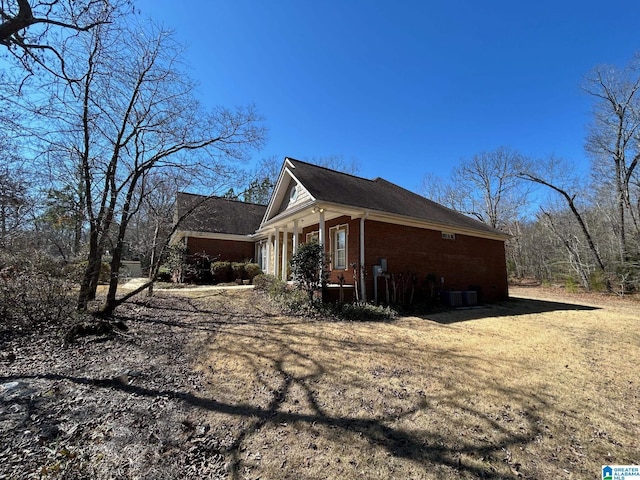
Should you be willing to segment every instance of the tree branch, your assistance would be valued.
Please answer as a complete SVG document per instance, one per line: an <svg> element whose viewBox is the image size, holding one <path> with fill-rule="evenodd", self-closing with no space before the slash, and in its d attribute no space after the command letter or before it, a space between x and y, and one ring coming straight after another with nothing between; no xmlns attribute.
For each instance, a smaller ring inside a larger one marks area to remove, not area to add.
<svg viewBox="0 0 640 480"><path fill-rule="evenodd" d="M35 23L35 19L30 5L28 0L17 0L19 8L17 15L10 17L3 15L4 18L9 18L0 25L0 42L8 47L13 43L11 37L18 33L19 31L24 29Z"/></svg>
<svg viewBox="0 0 640 480"><path fill-rule="evenodd" d="M588 243L591 252L598 265L599 269L604 272L605 268L604 264L599 254L589 230L577 208L574 201L576 195L570 196L565 190L529 173L520 173L521 177L530 181L544 185L555 191L564 197L569 207L580 227Z"/></svg>
<svg viewBox="0 0 640 480"><path fill-rule="evenodd" d="M99 25L109 23L105 21L98 21L90 23L86 25L80 25L72 23L44 17L35 17L30 4L28 0L16 0L19 8L18 13L12 17L2 10L2 16L5 20L0 25L0 43L8 47L15 43L25 49L25 45L21 44L19 40L16 36L20 31L36 24L45 24L55 26L80 32L86 32Z"/></svg>

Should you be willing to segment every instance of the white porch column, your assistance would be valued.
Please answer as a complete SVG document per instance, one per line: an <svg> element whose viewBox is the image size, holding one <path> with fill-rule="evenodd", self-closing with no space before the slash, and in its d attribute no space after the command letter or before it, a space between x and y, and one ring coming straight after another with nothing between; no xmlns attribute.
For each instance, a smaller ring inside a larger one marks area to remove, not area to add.
<svg viewBox="0 0 640 480"><path fill-rule="evenodd" d="M279 227L275 227L274 253L274 266L273 275L278 278L279 272L280 247L280 231Z"/></svg>
<svg viewBox="0 0 640 480"><path fill-rule="evenodd" d="M324 209L320 207L319 212L319 243L324 246L326 242L325 237L325 228Z"/></svg>
<svg viewBox="0 0 640 480"><path fill-rule="evenodd" d="M287 273L288 239L288 228L286 224L283 229L282 255L281 275L282 281L287 281Z"/></svg>
<svg viewBox="0 0 640 480"><path fill-rule="evenodd" d="M298 220L294 220L293 229L293 230L292 253L295 254L296 253L298 249L299 233Z"/></svg>
<svg viewBox="0 0 640 480"><path fill-rule="evenodd" d="M264 267L266 275L271 273L270 263L271 261L271 248L272 236L268 235L267 241L265 246L262 248L266 248L266 261Z"/></svg>

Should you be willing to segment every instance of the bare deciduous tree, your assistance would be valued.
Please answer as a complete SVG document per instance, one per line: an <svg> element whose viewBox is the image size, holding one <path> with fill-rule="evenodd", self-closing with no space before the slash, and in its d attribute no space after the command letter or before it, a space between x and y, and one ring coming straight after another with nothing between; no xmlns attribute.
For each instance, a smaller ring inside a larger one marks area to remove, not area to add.
<svg viewBox="0 0 640 480"><path fill-rule="evenodd" d="M636 235L640 235L640 223L638 205L637 191L633 188L636 169L640 160L640 84L640 55L636 55L630 63L622 70L609 66L602 66L595 68L585 81L584 90L595 99L593 121L587 139L587 150L593 157L601 179L611 181L616 198L619 261L623 264L629 259L627 224L627 214L635 227Z"/></svg>
<svg viewBox="0 0 640 480"><path fill-rule="evenodd" d="M355 159L348 160L344 158L344 155L340 154L330 154L332 155L306 157L302 159L309 163L345 173L353 175L356 175L360 169L359 162Z"/></svg>
<svg viewBox="0 0 640 480"><path fill-rule="evenodd" d="M501 147L491 152L483 152L460 164L453 174L456 182L456 188L460 190L461 211L470 215L495 228L504 230L509 221L519 216L521 210L526 204L529 190L523 183L518 175L521 170L526 169L527 159L517 152L509 148Z"/></svg>
<svg viewBox="0 0 640 480"><path fill-rule="evenodd" d="M27 219L31 217L33 212L33 203L30 192L28 173L24 161L15 155L15 146L4 137L0 142L0 245L7 245L14 234L18 231L26 228Z"/></svg>
<svg viewBox="0 0 640 480"><path fill-rule="evenodd" d="M473 217L493 227L506 231L509 222L519 217L527 205L531 187L518 176L519 172L527 169L528 160L516 151L506 147L500 147L492 151L480 153L469 159L462 159L458 165L454 167L448 180L444 181L432 176L424 177L422 191L444 205Z"/></svg>
<svg viewBox="0 0 640 480"><path fill-rule="evenodd" d="M83 50L63 51L69 74L81 80L70 82L61 80L50 89L53 99L38 110L46 123L39 135L58 163L56 167L64 172L79 171L83 183L84 209L88 226L88 265L82 280L78 300L78 309L86 309L89 300L94 299L102 259L112 234L110 283L103 312L109 315L117 305L116 296L127 231L132 217L140 209L152 188L151 175L175 172L211 190L228 171L229 160L244 159L253 149L261 146L266 132L253 105L232 110L221 107L205 110L194 97L195 86L184 72L181 61L182 50L169 32L146 25L132 25L115 17L110 22L96 26L88 32Z"/></svg>
<svg viewBox="0 0 640 480"><path fill-rule="evenodd" d="M581 240L577 235L573 235L567 227L567 223L560 222L560 226L555 219L561 215L555 215L541 208L540 221L550 230L563 245L568 257L568 264L571 270L577 274L581 284L588 292L591 288L591 280L590 276L591 272L590 263L582 258ZM561 232L561 226L565 228Z"/></svg>
<svg viewBox="0 0 640 480"><path fill-rule="evenodd" d="M539 162L536 170L524 171L519 174L522 178L547 187L560 196L563 201L569 209L582 235L588 246L589 251L595 263L595 268L605 276L606 270L605 263L602 258L593 235L585 218L585 214L579 207L577 200L578 192L587 190L574 178L570 177L571 169L565 161L552 157L546 162ZM554 224L550 214L544 212L543 217L553 233L561 238L565 247L573 259L577 258L576 250L572 248L569 238L562 236Z"/></svg>
<svg viewBox="0 0 640 480"><path fill-rule="evenodd" d="M523 257L520 236L522 232L521 223L528 214L529 203L532 187L519 176L519 172L528 168L529 160L515 150L505 147L501 147L492 151L480 153L469 159L463 159L452 170L448 180L432 175L426 175L423 179L421 189L422 194L448 207L477 219L493 227L512 235L507 244L510 273L518 277L524 275L523 265L519 262Z"/></svg>

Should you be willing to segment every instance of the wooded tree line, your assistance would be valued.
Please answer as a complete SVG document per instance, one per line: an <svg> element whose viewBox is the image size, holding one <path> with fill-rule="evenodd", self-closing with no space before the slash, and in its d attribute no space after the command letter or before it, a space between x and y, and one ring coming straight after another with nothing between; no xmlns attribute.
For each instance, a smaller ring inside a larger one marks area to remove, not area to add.
<svg viewBox="0 0 640 480"><path fill-rule="evenodd" d="M447 179L424 177L423 193L452 208L472 216L511 235L507 245L509 274L515 278L533 278L543 281L580 285L586 289L612 290L622 292L640 288L640 176L637 168L640 157L640 57L636 56L622 69L609 66L597 66L585 79L582 90L593 100L593 115L588 129L585 150L590 160L590 166L576 164L575 159L543 158L528 158L511 148L502 147L461 160Z"/></svg>
<svg viewBox="0 0 640 480"><path fill-rule="evenodd" d="M0 3L0 41L4 46L0 84L2 106L0 120L5 133L0 149L4 160L0 172L0 248L14 255L22 249L45 252L69 262L81 262L77 308L84 311L95 295L104 260L110 262L109 287L103 313L109 315L118 304L116 294L122 260L130 249L147 258L152 271L158 267L174 225L173 206L177 190L192 189L215 195L244 180L237 162L246 159L263 144L267 132L254 106L233 108L204 106L197 99L197 86L186 72L182 47L171 34L135 12L131 1L121 0L53 0L41 1L13 0Z"/></svg>

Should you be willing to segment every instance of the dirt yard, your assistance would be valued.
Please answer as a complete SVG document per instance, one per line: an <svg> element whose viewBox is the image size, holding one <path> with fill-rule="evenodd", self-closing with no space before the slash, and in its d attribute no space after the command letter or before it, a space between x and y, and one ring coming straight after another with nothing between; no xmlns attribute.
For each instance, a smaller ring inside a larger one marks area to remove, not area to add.
<svg viewBox="0 0 640 480"><path fill-rule="evenodd" d="M640 380L636 374L640 358L640 304L637 300L596 295L568 295L560 289L513 287L511 301L486 307L442 312L424 317L405 317L383 323L348 323L279 316L270 304L250 290L176 290L123 306L118 315L130 329L105 336L89 336L65 346L59 335L37 334L3 339L0 356L0 478L128 478L161 479L188 478L276 479L347 478L532 478L599 478L602 464L640 464Z"/></svg>

